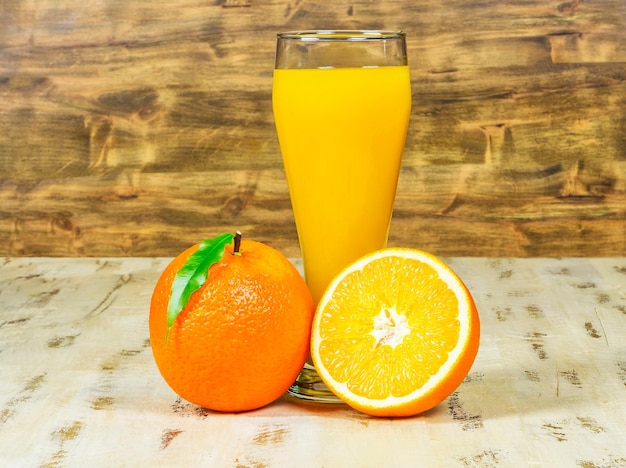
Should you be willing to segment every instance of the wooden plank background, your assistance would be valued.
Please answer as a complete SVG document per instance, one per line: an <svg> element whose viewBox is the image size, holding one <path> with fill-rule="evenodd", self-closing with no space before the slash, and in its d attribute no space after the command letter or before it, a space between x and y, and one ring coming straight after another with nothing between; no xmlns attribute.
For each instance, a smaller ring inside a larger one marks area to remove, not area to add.
<svg viewBox="0 0 626 468"><path fill-rule="evenodd" d="M423 248L439 255L548 256L626 256L626 3L622 0L406 0L354 1L214 0L147 1L131 0L0 0L0 256L171 256L194 242L227 231L242 230L247 237L267 242L292 257L300 254L271 111L271 83L276 31L319 28L387 28L407 31L413 94L413 110L390 235L390 244Z"/></svg>

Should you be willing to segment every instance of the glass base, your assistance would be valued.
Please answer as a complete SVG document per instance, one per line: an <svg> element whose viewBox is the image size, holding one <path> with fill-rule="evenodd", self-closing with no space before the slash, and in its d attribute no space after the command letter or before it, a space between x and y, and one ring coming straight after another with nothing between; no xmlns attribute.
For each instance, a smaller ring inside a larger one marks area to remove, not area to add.
<svg viewBox="0 0 626 468"><path fill-rule="evenodd" d="M304 367L295 382L288 390L288 394L292 396L309 402L328 403L342 403L342 400L333 394L323 382L312 365L305 363Z"/></svg>

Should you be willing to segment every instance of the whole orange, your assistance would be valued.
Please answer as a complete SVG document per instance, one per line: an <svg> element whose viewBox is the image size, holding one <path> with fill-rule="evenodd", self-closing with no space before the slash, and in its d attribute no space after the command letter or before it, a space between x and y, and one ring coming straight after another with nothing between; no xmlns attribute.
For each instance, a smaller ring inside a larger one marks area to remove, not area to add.
<svg viewBox="0 0 626 468"><path fill-rule="evenodd" d="M222 258L208 268L206 280L191 296L173 322L168 332L168 306L175 276L188 259L198 248L197 244L178 255L165 269L156 284L151 302L149 322L150 338L154 359L163 378L176 393L187 401L213 410L235 412L250 410L264 406L280 397L295 380L308 355L314 306L308 289L301 275L282 253L262 243L243 239L237 252L233 252L233 242L225 246Z"/></svg>

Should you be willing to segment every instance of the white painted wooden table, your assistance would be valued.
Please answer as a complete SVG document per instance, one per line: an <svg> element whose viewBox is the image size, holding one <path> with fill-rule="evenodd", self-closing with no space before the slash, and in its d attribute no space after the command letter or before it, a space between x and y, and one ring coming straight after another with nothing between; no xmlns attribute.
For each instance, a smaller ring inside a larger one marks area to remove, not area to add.
<svg viewBox="0 0 626 468"><path fill-rule="evenodd" d="M626 467L626 259L472 259L458 258L446 259L468 285L478 305L482 323L481 349L469 377L451 397L430 412L414 418L396 420L367 417L342 405L312 406L294 402L286 397L261 410L240 414L221 414L207 411L180 400L162 380L152 359L147 326L149 302L154 283L168 260L145 258L74 259L0 258L0 467L174 466L247 467L360 467L469 466Z"/></svg>

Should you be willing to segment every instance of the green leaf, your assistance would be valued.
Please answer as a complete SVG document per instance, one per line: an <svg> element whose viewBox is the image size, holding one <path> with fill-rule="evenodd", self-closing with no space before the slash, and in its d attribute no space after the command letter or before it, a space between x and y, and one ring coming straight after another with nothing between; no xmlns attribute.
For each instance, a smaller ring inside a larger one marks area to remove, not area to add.
<svg viewBox="0 0 626 468"><path fill-rule="evenodd" d="M167 311L167 325L166 343L171 328L179 313L183 310L192 294L204 284L207 278L209 268L215 263L222 259L226 245L230 244L233 240L233 234L225 233L214 238L202 241L195 252L189 256L184 264L177 273L174 279Z"/></svg>

